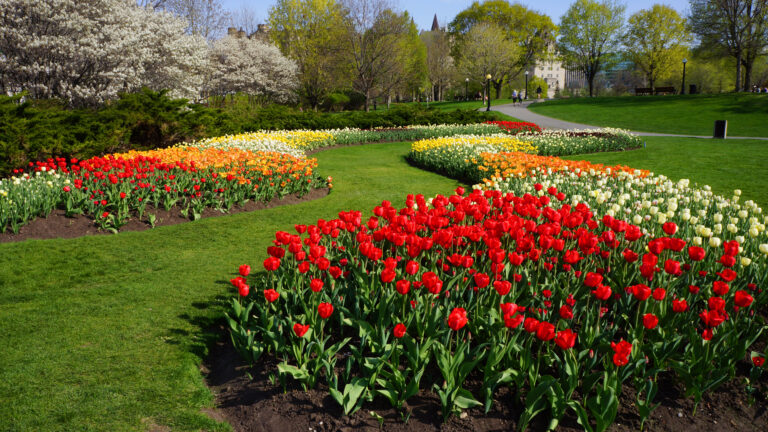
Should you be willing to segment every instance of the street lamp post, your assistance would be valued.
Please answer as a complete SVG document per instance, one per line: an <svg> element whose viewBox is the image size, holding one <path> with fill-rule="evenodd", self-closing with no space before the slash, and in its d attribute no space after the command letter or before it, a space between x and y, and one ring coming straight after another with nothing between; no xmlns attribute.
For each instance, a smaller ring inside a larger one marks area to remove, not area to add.
<svg viewBox="0 0 768 432"><path fill-rule="evenodd" d="M528 78L529 72L526 70L524 74L525 74L525 86L526 90L525 97L526 101L528 98Z"/></svg>
<svg viewBox="0 0 768 432"><path fill-rule="evenodd" d="M687 60L685 57L682 61L683 65L682 85L682 86L680 94L683 95L685 94L685 80L686 66Z"/></svg>
<svg viewBox="0 0 768 432"><path fill-rule="evenodd" d="M468 88L469 78L465 78L465 100L467 101L469 100L468 93Z"/></svg>
<svg viewBox="0 0 768 432"><path fill-rule="evenodd" d="M487 106L487 107L486 111L490 111L491 102L490 89L490 83L492 76L489 74L487 74L486 77L487 82L486 83Z"/></svg>

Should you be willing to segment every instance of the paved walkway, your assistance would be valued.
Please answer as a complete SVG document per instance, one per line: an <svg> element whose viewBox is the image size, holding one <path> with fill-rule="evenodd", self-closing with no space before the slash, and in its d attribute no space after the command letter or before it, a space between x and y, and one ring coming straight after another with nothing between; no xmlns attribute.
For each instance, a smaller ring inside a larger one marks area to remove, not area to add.
<svg viewBox="0 0 768 432"><path fill-rule="evenodd" d="M506 104L502 105L492 106L491 110L499 112L527 122L533 122L546 129L567 130L579 130L599 129L601 126L597 126L575 123L561 120L539 114L527 109L533 101L527 101L519 105ZM640 136L659 136L672 137L695 138L712 138L712 136L707 136L642 132L632 132ZM768 140L766 137L742 137L728 136L728 139L743 139Z"/></svg>

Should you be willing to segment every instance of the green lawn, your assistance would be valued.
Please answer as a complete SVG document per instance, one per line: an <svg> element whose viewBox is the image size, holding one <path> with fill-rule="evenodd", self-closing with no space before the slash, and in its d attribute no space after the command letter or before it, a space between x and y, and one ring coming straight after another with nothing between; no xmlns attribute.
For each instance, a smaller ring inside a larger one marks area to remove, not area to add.
<svg viewBox="0 0 768 432"><path fill-rule="evenodd" d="M617 127L637 131L712 136L714 120L728 120L728 132L729 136L768 137L768 94L723 94L718 95L636 96L563 99L533 104L529 108L536 113L564 120L591 125Z"/></svg>
<svg viewBox="0 0 768 432"><path fill-rule="evenodd" d="M765 162L768 158L768 142L759 140L722 140L664 137L642 137L647 143L647 148L632 151L569 156L563 158L574 160L587 160L593 162L607 164L621 164L640 169L646 169L675 179L688 178L702 185L710 185L715 193L730 197L734 188L743 190L742 200L752 199L765 209L768 209L768 166Z"/></svg>
<svg viewBox="0 0 768 432"><path fill-rule="evenodd" d="M198 367L212 336L207 330L222 314L222 302L235 294L228 281L241 263L248 263L259 269L276 230L291 230L294 223L314 223L318 218L333 219L340 210L370 209L385 199L402 204L407 193L449 193L458 182L409 166L403 159L410 145L399 143L340 148L318 154L320 173L333 176L335 189L329 197L299 205L209 219L147 231L65 240L32 241L0 245L0 414L0 430L36 431L49 430L137 430L154 424L168 426L175 430L223 429L200 413L200 408L212 405L212 395L204 386Z"/></svg>
<svg viewBox="0 0 768 432"><path fill-rule="evenodd" d="M487 106L483 101L447 101L445 102L434 102L428 103L429 107L436 108L441 110L450 111L458 109L468 109L477 110ZM498 120L513 121L522 121L520 120L499 112L492 112ZM513 103L511 99L491 99L491 105L493 106ZM424 107L428 105L424 102L420 103L414 102L402 104L403 105L409 105L418 104ZM386 104L382 105L378 105L378 110L386 109Z"/></svg>
<svg viewBox="0 0 768 432"><path fill-rule="evenodd" d="M327 198L292 206L222 217L141 232L63 240L32 241L0 245L0 425L0 430L22 431L67 430L136 430L168 425L172 430L227 429L200 413L200 408L212 405L212 395L204 386L198 367L214 336L209 329L221 316L223 303L235 294L228 281L242 262L260 268L275 230L290 230L295 223L313 223L319 218L332 219L340 210L369 210L384 198L401 205L407 193L449 193L458 182L411 167L403 159L409 148L407 142L338 148L317 154L321 174L334 176L335 189ZM630 152L573 157L607 163L622 163L709 184L718 192L728 194L732 188L742 188L745 198L768 204L768 174L762 162L768 155L768 143L747 141L715 141L688 139L648 138L648 148Z"/></svg>

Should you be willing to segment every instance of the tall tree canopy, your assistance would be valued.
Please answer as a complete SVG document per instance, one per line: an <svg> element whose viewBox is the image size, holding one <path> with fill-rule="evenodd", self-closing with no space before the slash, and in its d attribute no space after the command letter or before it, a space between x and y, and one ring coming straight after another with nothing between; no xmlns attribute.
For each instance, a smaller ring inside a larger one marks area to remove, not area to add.
<svg viewBox="0 0 768 432"><path fill-rule="evenodd" d="M569 8L561 20L559 28L559 50L567 67L583 72L588 83L590 98L594 93L594 81L597 73L604 69L607 55L617 52L621 40L625 7L612 0L605 0L601 2L593 0L576 0Z"/></svg>
<svg viewBox="0 0 768 432"><path fill-rule="evenodd" d="M504 76L518 58L518 53L521 48L505 37L505 31L499 26L492 23L481 23L472 27L462 40L461 44L460 55L458 59L458 70L471 80L483 82L489 73L496 90L496 97L499 98Z"/></svg>
<svg viewBox="0 0 768 432"><path fill-rule="evenodd" d="M556 27L549 16L531 10L519 3L510 3L506 0L486 0L481 3L475 0L467 9L460 12L449 25L449 30L459 41L476 25L480 23L494 24L502 29L507 39L519 47L516 53L514 61L508 72L510 81L521 73L536 59L546 55L548 45L554 41Z"/></svg>
<svg viewBox="0 0 768 432"><path fill-rule="evenodd" d="M687 46L692 40L687 30L685 21L675 10L668 6L657 4L651 8L638 11L629 18L627 31L624 41L629 59L645 74L651 88L655 88L655 83L661 78L666 77L670 70L675 67L679 67L687 51Z"/></svg>
<svg viewBox="0 0 768 432"><path fill-rule="evenodd" d="M753 65L756 59L764 54L768 44L768 0L690 0L691 7L689 18L691 28L701 41L702 48L714 51L725 51L736 59L736 70L735 91L749 90ZM742 67L744 67L744 79L742 82Z"/></svg>
<svg viewBox="0 0 768 432"><path fill-rule="evenodd" d="M269 19L271 37L284 54L298 63L300 84L299 91L302 98L315 108L322 103L327 94L338 87L342 87L351 77L350 63L344 57L345 28L341 6L334 0L278 0L271 9Z"/></svg>

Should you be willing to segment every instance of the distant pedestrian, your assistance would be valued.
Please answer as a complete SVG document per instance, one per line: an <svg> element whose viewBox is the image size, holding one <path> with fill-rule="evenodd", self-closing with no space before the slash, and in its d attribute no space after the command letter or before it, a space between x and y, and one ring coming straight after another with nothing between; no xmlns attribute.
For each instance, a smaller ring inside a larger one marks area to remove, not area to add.
<svg viewBox="0 0 768 432"><path fill-rule="evenodd" d="M537 99L541 99L542 89L539 85L536 90L537 95Z"/></svg>
<svg viewBox="0 0 768 432"><path fill-rule="evenodd" d="M517 91L518 90L514 89L512 91L511 97L513 104L514 107L517 101Z"/></svg>

